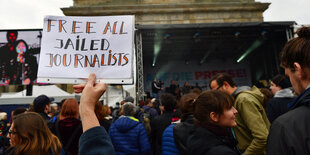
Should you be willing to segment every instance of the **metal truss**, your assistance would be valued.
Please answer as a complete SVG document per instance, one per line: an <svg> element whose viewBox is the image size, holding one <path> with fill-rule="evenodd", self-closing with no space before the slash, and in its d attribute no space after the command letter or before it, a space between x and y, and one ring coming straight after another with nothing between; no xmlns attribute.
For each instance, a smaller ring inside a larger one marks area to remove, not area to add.
<svg viewBox="0 0 310 155"><path fill-rule="evenodd" d="M139 100L143 100L145 95L144 90L144 83L143 66L143 60L142 43L142 35L141 31L137 30L136 31L135 35L136 55L136 60L137 78L137 88L138 86L137 95L137 99Z"/></svg>

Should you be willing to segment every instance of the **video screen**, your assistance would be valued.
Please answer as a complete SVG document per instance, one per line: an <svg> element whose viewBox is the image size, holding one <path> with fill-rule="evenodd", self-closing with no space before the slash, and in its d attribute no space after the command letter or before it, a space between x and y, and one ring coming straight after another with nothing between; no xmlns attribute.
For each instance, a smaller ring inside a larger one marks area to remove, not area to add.
<svg viewBox="0 0 310 155"><path fill-rule="evenodd" d="M0 30L0 54L1 52L0 61L0 85L27 85L32 84L36 82L38 67L40 48L40 44L42 36L42 30Z"/></svg>

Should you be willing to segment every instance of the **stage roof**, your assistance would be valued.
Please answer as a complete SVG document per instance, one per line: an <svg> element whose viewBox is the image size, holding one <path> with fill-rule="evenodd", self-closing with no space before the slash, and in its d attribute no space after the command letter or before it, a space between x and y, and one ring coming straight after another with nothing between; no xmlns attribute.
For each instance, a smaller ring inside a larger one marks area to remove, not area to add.
<svg viewBox="0 0 310 155"><path fill-rule="evenodd" d="M230 58L237 59L257 40L262 40L263 43L260 46L255 52L260 51L270 51L269 43L273 43L274 48L272 49L280 51L287 40L287 30L293 31L294 26L297 22L291 21L285 22L262 22L240 23L216 23L194 24L180 24L158 25L136 25L137 29L142 32L142 40L144 64L146 65L150 65L156 55L156 62L166 62L172 59L179 60L185 60L187 59L200 61L204 57L207 55L207 59L223 59Z"/></svg>

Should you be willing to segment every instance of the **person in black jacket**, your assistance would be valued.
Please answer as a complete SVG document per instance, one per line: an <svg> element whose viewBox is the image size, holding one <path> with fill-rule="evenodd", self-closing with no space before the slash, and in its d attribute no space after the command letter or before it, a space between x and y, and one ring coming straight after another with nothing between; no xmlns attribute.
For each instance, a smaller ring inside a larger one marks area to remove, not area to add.
<svg viewBox="0 0 310 155"><path fill-rule="evenodd" d="M175 97L171 94L162 94L161 97L161 107L160 107L163 112L163 114L154 118L151 122L151 147L153 155L160 155L162 151L161 150L162 135L165 129L171 124L174 112L174 110L176 107L176 101Z"/></svg>
<svg viewBox="0 0 310 155"><path fill-rule="evenodd" d="M188 154L187 140L190 134L190 132L194 127L195 129L193 122L194 124L194 114L193 116L194 108L193 104L194 100L198 97L198 94L190 93L189 93L182 96L178 106L182 113L181 116L181 123L178 124L174 126L173 131L173 133L175 140L174 139L177 148L178 148L180 155L188 155L189 153Z"/></svg>
<svg viewBox="0 0 310 155"><path fill-rule="evenodd" d="M281 66L285 68L285 73L290 79L292 85L295 91L295 93L299 95L292 103L288 105L289 111L286 113L280 116L272 123L269 134L267 144L267 154L272 155L288 155L292 154L301 155L310 154L310 143L309 139L310 135L309 128L310 130L310 125L309 121L310 117L310 53L310 27L303 27L297 30L298 37L293 39L286 43L281 53Z"/></svg>
<svg viewBox="0 0 310 155"><path fill-rule="evenodd" d="M288 111L288 107L287 107L289 103L293 102L294 98L294 95L291 89L290 90L291 85L288 78L283 75L282 75L279 74L274 77L271 80L270 88L272 93L273 93L274 97L269 100L266 106L266 113L268 118L271 124L278 116L279 116L287 112Z"/></svg>
<svg viewBox="0 0 310 155"><path fill-rule="evenodd" d="M154 81L152 83L152 97L158 99L159 99L159 96L158 95L161 90L163 90L161 87L161 85L159 81L158 83L156 79L154 79Z"/></svg>
<svg viewBox="0 0 310 155"><path fill-rule="evenodd" d="M237 142L233 135L231 128L237 125L235 119L235 115L237 114L237 110L233 106L233 98L228 94L224 92L216 90L210 90L202 93L194 102L194 111L195 123L196 127L191 133L187 141L187 145L190 155L225 155L240 154L237 148Z"/></svg>
<svg viewBox="0 0 310 155"><path fill-rule="evenodd" d="M43 94L39 96L34 99L33 104L34 112L35 112L41 115L44 120L45 120L47 124L49 129L52 129L53 127L53 121L52 123L50 116L49 118L48 114L51 110L51 106L50 105L53 100L54 102L54 98L52 97L47 97L47 96Z"/></svg>

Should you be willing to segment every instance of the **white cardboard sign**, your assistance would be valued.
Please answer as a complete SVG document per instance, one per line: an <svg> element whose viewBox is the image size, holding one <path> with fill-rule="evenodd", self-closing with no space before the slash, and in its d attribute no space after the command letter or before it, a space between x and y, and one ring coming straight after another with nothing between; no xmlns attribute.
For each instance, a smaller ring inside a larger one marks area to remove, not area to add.
<svg viewBox="0 0 310 155"><path fill-rule="evenodd" d="M41 48L38 73L38 82L57 83L83 83L90 73L94 72L99 82L112 83L120 83L124 84L128 83L132 83L133 75L132 71L134 30L134 16L112 16L90 17L56 16L46 16L44 19L44 23Z"/></svg>

